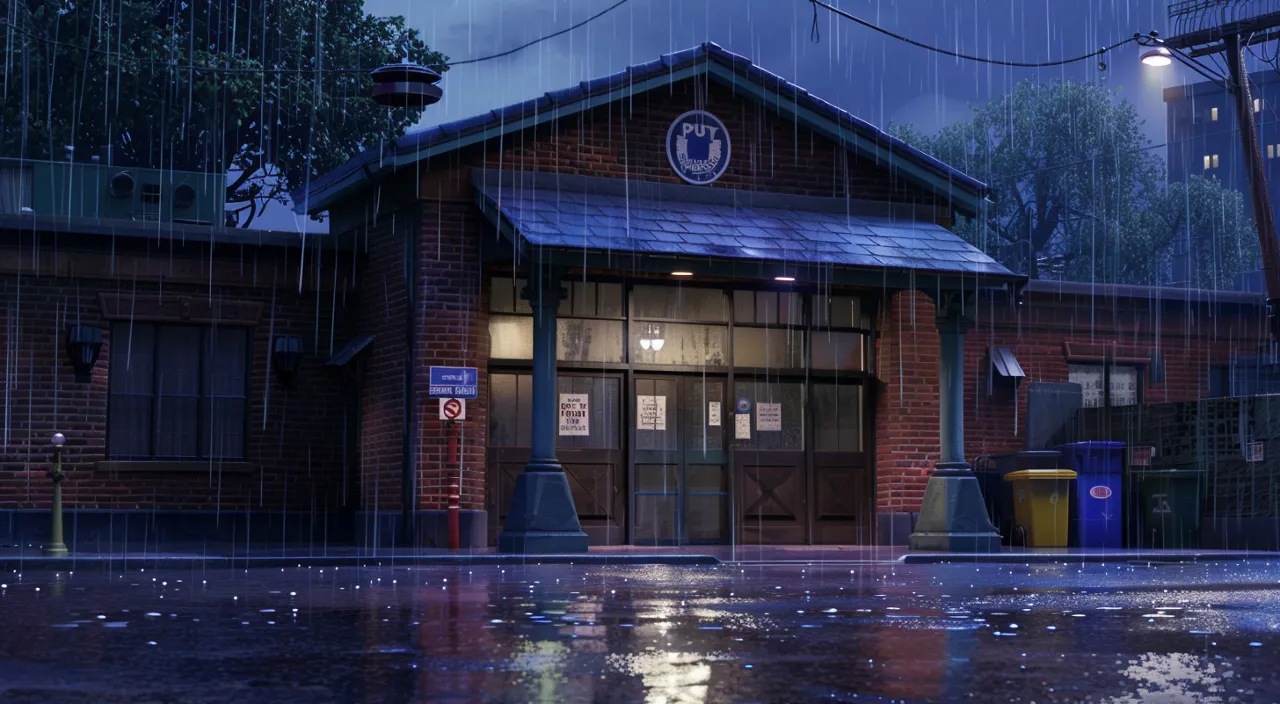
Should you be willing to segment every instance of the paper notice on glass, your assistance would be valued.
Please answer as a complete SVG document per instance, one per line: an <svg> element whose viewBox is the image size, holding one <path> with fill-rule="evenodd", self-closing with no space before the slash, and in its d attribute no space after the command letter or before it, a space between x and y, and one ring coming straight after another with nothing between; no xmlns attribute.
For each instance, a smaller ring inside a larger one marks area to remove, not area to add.
<svg viewBox="0 0 1280 704"><path fill-rule="evenodd" d="M708 426L713 427L721 427L721 403L717 401L713 401L708 403Z"/></svg>
<svg viewBox="0 0 1280 704"><path fill-rule="evenodd" d="M782 431L782 403L757 403L757 430L762 432L769 431Z"/></svg>
<svg viewBox="0 0 1280 704"><path fill-rule="evenodd" d="M1112 406L1129 406L1138 404L1138 369L1134 367L1116 366L1112 368L1109 383L1110 401Z"/></svg>
<svg viewBox="0 0 1280 704"><path fill-rule="evenodd" d="M637 395L637 430L666 431L666 396L659 396Z"/></svg>
<svg viewBox="0 0 1280 704"><path fill-rule="evenodd" d="M742 440L747 440L751 439L751 414L735 414L735 439Z"/></svg>
<svg viewBox="0 0 1280 704"><path fill-rule="evenodd" d="M1086 408L1100 407L1104 405L1105 396L1103 387L1104 371L1103 367L1092 365L1069 365L1069 382L1081 385L1082 391L1082 406Z"/></svg>
<svg viewBox="0 0 1280 704"><path fill-rule="evenodd" d="M560 394L559 411L559 436L589 436L588 394Z"/></svg>

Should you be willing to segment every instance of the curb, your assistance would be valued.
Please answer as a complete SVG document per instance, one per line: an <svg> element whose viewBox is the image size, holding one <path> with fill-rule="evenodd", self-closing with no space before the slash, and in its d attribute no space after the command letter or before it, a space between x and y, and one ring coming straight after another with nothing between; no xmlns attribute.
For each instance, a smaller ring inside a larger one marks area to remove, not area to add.
<svg viewBox="0 0 1280 704"><path fill-rule="evenodd" d="M480 554L476 555L338 556L266 556L252 557L184 555L167 555L71 556L63 558L38 556L0 558L0 570L69 570L102 567L118 569L150 568L154 569L199 568L205 569L234 568L238 569L276 567L418 567L506 565L516 566L563 565L623 566L634 565L703 566L722 564L719 559L710 555L593 555L589 554L541 555L536 556Z"/></svg>
<svg viewBox="0 0 1280 704"><path fill-rule="evenodd" d="M944 564L948 563L1013 564L1083 563L1134 563L1169 564L1185 562L1207 562L1257 560L1280 560L1280 552L1224 552L1207 553L1185 552L1096 553L928 553L903 555L898 561L903 564Z"/></svg>

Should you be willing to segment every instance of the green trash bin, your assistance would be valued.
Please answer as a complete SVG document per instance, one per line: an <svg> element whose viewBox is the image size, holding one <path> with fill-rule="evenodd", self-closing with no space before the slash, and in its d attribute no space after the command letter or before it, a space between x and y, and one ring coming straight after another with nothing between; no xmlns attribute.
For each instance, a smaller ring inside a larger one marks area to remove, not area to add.
<svg viewBox="0 0 1280 704"><path fill-rule="evenodd" d="M1194 549L1200 547L1201 516L1206 477L1204 471L1188 469L1133 470L1132 477L1137 486L1138 508L1138 547L1157 549Z"/></svg>

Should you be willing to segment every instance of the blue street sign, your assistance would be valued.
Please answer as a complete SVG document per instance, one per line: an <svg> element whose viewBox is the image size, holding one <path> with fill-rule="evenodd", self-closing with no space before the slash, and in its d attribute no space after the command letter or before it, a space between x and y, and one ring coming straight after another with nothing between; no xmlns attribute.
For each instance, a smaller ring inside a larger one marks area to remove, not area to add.
<svg viewBox="0 0 1280 704"><path fill-rule="evenodd" d="M466 367L441 367L431 366L430 370L429 389L429 398L447 398L476 399L478 394L478 376L476 368Z"/></svg>

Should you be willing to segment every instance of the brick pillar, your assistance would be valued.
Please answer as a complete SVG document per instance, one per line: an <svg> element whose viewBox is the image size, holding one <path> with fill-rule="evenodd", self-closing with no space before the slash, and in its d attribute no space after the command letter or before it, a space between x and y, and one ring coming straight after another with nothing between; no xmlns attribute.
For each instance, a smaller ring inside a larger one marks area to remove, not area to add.
<svg viewBox="0 0 1280 704"><path fill-rule="evenodd" d="M918 512L929 476L940 455L938 414L939 410L938 378L940 341L935 321L935 305L925 294L914 291L903 291L890 295L878 320L879 331L876 353L878 376L886 384L876 398L876 439L877 541L882 544L905 544L912 529L914 514Z"/></svg>
<svg viewBox="0 0 1280 704"><path fill-rule="evenodd" d="M447 457L449 432L458 432L462 468L461 503L463 514L462 542L465 547L469 533L476 540L485 540L484 526L488 383L487 370L489 356L488 293L480 251L480 228L474 206L467 202L442 200L425 202L421 211L417 291L416 356L418 400L417 455L417 487L419 508L426 512L426 530L436 522L431 515L446 508L449 485L459 478L459 466ZM478 398L466 401L466 420L455 430L439 419L439 401L427 395L430 366L475 366L479 371ZM481 533L467 530L468 520L474 520Z"/></svg>

